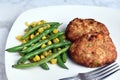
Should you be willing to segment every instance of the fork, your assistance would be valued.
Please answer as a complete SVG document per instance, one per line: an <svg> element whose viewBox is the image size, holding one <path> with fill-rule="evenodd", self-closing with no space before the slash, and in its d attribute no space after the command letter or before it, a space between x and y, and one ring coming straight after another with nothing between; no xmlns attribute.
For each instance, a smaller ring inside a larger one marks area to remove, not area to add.
<svg viewBox="0 0 120 80"><path fill-rule="evenodd" d="M119 65L118 64L114 62L114 63L107 65L104 66L89 72L85 73L80 73L76 76L70 77L59 79L60 80L101 80L106 78L116 72L120 70Z"/></svg>

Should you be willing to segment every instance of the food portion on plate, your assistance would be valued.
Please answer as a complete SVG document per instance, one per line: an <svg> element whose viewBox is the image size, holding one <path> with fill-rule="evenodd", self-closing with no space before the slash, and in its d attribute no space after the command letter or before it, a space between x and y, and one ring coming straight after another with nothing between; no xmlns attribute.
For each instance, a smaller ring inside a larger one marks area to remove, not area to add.
<svg viewBox="0 0 120 80"><path fill-rule="evenodd" d="M20 45L10 48L9 47L6 51L14 53L14 52L18 52L21 56L21 57L17 62L17 64L11 66L15 68L21 68L19 69L26 68L27 68L35 66L39 66L44 69L47 70L49 70L49 65L48 67L47 62L51 63L52 64L57 64L61 67L65 69L69 69L68 68L65 64L67 60L67 50L69 49L71 42L65 39L65 32L63 31L59 31L58 28L61 24L58 22L47 22L43 20L37 22L33 22L30 24L26 23L27 28L25 30L25 34L21 36L22 35L18 35L16 38L22 43Z"/></svg>
<svg viewBox="0 0 120 80"><path fill-rule="evenodd" d="M17 62L17 64L11 66L13 67L22 69L23 68L27 68L35 66L39 66L44 69L47 70L49 70L49 65L48 67L47 62L49 62L52 64L57 64L61 67L65 69L69 69L68 68L65 64L67 59L67 51L69 51L68 55L69 55L72 60L76 63L87 67L96 67L103 66L103 65L111 63L115 61L117 57L117 52L112 40L109 35L109 32L107 28L103 23L96 21L93 19L84 19L76 18L71 21L70 22L66 28L65 32L61 31L58 30L58 28L61 24L58 22L46 22L42 20L38 22L34 22L30 24L26 23L27 27L26 31L25 29L25 34L21 36L17 36L17 39L23 43L19 45L11 48L9 48L5 51L12 52L16 52L20 53L21 57ZM66 39L67 37L67 41Z"/></svg>
<svg viewBox="0 0 120 80"><path fill-rule="evenodd" d="M109 34L108 30L104 24L94 20L95 19L82 19L76 18L72 20L68 25L66 29L66 35L67 39L68 39L73 42L78 39L79 39L79 37L83 36L85 34L92 33L101 32L107 35L109 35Z"/></svg>
<svg viewBox="0 0 120 80"><path fill-rule="evenodd" d="M82 19L76 18L72 20L68 25L66 29L66 35L67 39L68 39L73 42L70 48L69 53L70 56L73 61L81 65L83 65L89 67L96 67L103 66L103 65L111 63L115 61L117 57L117 52L115 47L112 41L112 40L109 35L109 31L108 30L104 24L94 20L95 19Z"/></svg>

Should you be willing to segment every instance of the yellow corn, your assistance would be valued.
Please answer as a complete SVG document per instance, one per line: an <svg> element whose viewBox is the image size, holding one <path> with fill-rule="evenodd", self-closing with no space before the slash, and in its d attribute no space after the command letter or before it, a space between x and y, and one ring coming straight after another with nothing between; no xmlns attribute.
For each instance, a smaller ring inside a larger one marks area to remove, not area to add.
<svg viewBox="0 0 120 80"><path fill-rule="evenodd" d="M48 53L52 53L52 50L48 50Z"/></svg>
<svg viewBox="0 0 120 80"><path fill-rule="evenodd" d="M26 43L29 39L29 38L28 36L25 40L26 40Z"/></svg>
<svg viewBox="0 0 120 80"><path fill-rule="evenodd" d="M55 43L59 43L59 39L57 38L56 38L52 41Z"/></svg>
<svg viewBox="0 0 120 80"><path fill-rule="evenodd" d="M48 23L47 25L42 28L46 29L51 27L50 26Z"/></svg>
<svg viewBox="0 0 120 80"><path fill-rule="evenodd" d="M46 57L44 55L40 55L41 60L42 59Z"/></svg>
<svg viewBox="0 0 120 80"><path fill-rule="evenodd" d="M43 24L41 22L37 22L37 25Z"/></svg>
<svg viewBox="0 0 120 80"><path fill-rule="evenodd" d="M40 33L41 33L45 30L43 28L39 28L38 31Z"/></svg>
<svg viewBox="0 0 120 80"><path fill-rule="evenodd" d="M54 34L58 33L58 29L54 29L53 32Z"/></svg>
<svg viewBox="0 0 120 80"><path fill-rule="evenodd" d="M33 58L33 61L36 62L36 60L37 59Z"/></svg>
<svg viewBox="0 0 120 80"><path fill-rule="evenodd" d="M15 38L20 41L22 40L22 36L20 35L19 35Z"/></svg>
<svg viewBox="0 0 120 80"><path fill-rule="evenodd" d="M34 27L37 25L35 24L31 25Z"/></svg>
<svg viewBox="0 0 120 80"><path fill-rule="evenodd" d="M46 36L44 36L43 35L42 40L45 40L46 38Z"/></svg>
<svg viewBox="0 0 120 80"><path fill-rule="evenodd" d="M37 23L38 22L32 22L30 25L33 27L35 27Z"/></svg>
<svg viewBox="0 0 120 80"><path fill-rule="evenodd" d="M52 64L56 64L57 63L57 59L51 59L50 62Z"/></svg>
<svg viewBox="0 0 120 80"><path fill-rule="evenodd" d="M41 20L37 22L37 25L44 24L46 22L43 20Z"/></svg>
<svg viewBox="0 0 120 80"><path fill-rule="evenodd" d="M48 28L50 28L50 25L48 24L45 26Z"/></svg>
<svg viewBox="0 0 120 80"><path fill-rule="evenodd" d="M44 26L43 29L47 29L47 26Z"/></svg>
<svg viewBox="0 0 120 80"><path fill-rule="evenodd" d="M34 58L35 58L37 62L38 60L39 62L40 58L37 54Z"/></svg>
<svg viewBox="0 0 120 80"><path fill-rule="evenodd" d="M42 48L46 47L46 44L42 44L41 47Z"/></svg>
<svg viewBox="0 0 120 80"><path fill-rule="evenodd" d="M47 44L50 45L52 44L52 41L48 41Z"/></svg>
<svg viewBox="0 0 120 80"><path fill-rule="evenodd" d="M23 50L27 49L27 47L23 47Z"/></svg>
<svg viewBox="0 0 120 80"><path fill-rule="evenodd" d="M52 53L52 52L48 54L50 55L54 54Z"/></svg>
<svg viewBox="0 0 120 80"><path fill-rule="evenodd" d="M60 49L62 48L58 48L58 51L62 50Z"/></svg>
<svg viewBox="0 0 120 80"><path fill-rule="evenodd" d="M39 35L39 33L38 31L35 35L35 36Z"/></svg>
<svg viewBox="0 0 120 80"><path fill-rule="evenodd" d="M44 23L46 23L46 21L44 20L39 21L43 24Z"/></svg>
<svg viewBox="0 0 120 80"><path fill-rule="evenodd" d="M30 45L33 46L34 46L34 42L33 44Z"/></svg>
<svg viewBox="0 0 120 80"><path fill-rule="evenodd" d="M28 22L25 22L25 25L28 26L29 26Z"/></svg>
<svg viewBox="0 0 120 80"><path fill-rule="evenodd" d="M43 54L44 56L48 56L50 54L46 51L44 51Z"/></svg>
<svg viewBox="0 0 120 80"><path fill-rule="evenodd" d="M22 40L22 43L26 43L26 40Z"/></svg>
<svg viewBox="0 0 120 80"><path fill-rule="evenodd" d="M30 37L30 39L33 39L34 38L34 34L31 34Z"/></svg>

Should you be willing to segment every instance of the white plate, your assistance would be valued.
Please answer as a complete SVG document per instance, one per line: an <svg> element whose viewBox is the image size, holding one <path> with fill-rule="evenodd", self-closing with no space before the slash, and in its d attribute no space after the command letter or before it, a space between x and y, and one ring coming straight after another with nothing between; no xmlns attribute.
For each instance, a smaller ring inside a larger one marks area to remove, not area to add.
<svg viewBox="0 0 120 80"><path fill-rule="evenodd" d="M27 27L23 24L27 21L29 22L41 20L43 19L50 22L51 21L57 21L63 23L63 25L59 27L61 28L59 29L65 30L66 27L69 22L70 21L75 18L77 17L82 18L92 18L105 24L109 30L110 31L110 35L117 49L118 55L116 62L120 63L120 34L120 11L107 8L94 7L86 6L53 6L51 7L47 7L32 9L25 12L20 15L17 19L13 25L11 30L9 34L6 46L6 49L13 46L20 44L21 43L17 41L15 37L18 35L23 34L24 31L23 30ZM85 72L93 70L93 68L88 68L77 65L68 60L66 64L68 66L69 70L66 70L61 68L56 65L54 65L48 64L50 68L50 70L48 71L46 71L40 68L39 66L27 69L21 70L22 69L17 69L10 67L14 64L16 64L16 62L20 57L17 53L13 53L5 52L5 59L6 71L8 79L9 80L57 80L60 78L71 76L75 75L80 72ZM119 80L120 78L119 74L120 74L119 70L118 72L114 74L107 78L105 79L108 80Z"/></svg>

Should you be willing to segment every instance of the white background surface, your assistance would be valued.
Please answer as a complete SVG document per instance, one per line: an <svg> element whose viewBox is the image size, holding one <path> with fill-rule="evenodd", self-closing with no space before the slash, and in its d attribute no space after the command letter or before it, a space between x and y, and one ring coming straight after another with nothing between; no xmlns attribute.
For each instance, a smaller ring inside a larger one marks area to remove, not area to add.
<svg viewBox="0 0 120 80"><path fill-rule="evenodd" d="M7 80L5 75L4 66L4 50L6 42L6 39L12 24L19 14L26 10L33 8L40 7L48 6L59 5L83 5L94 6L107 7L116 9L120 9L120 0L0 0L0 80Z"/></svg>

